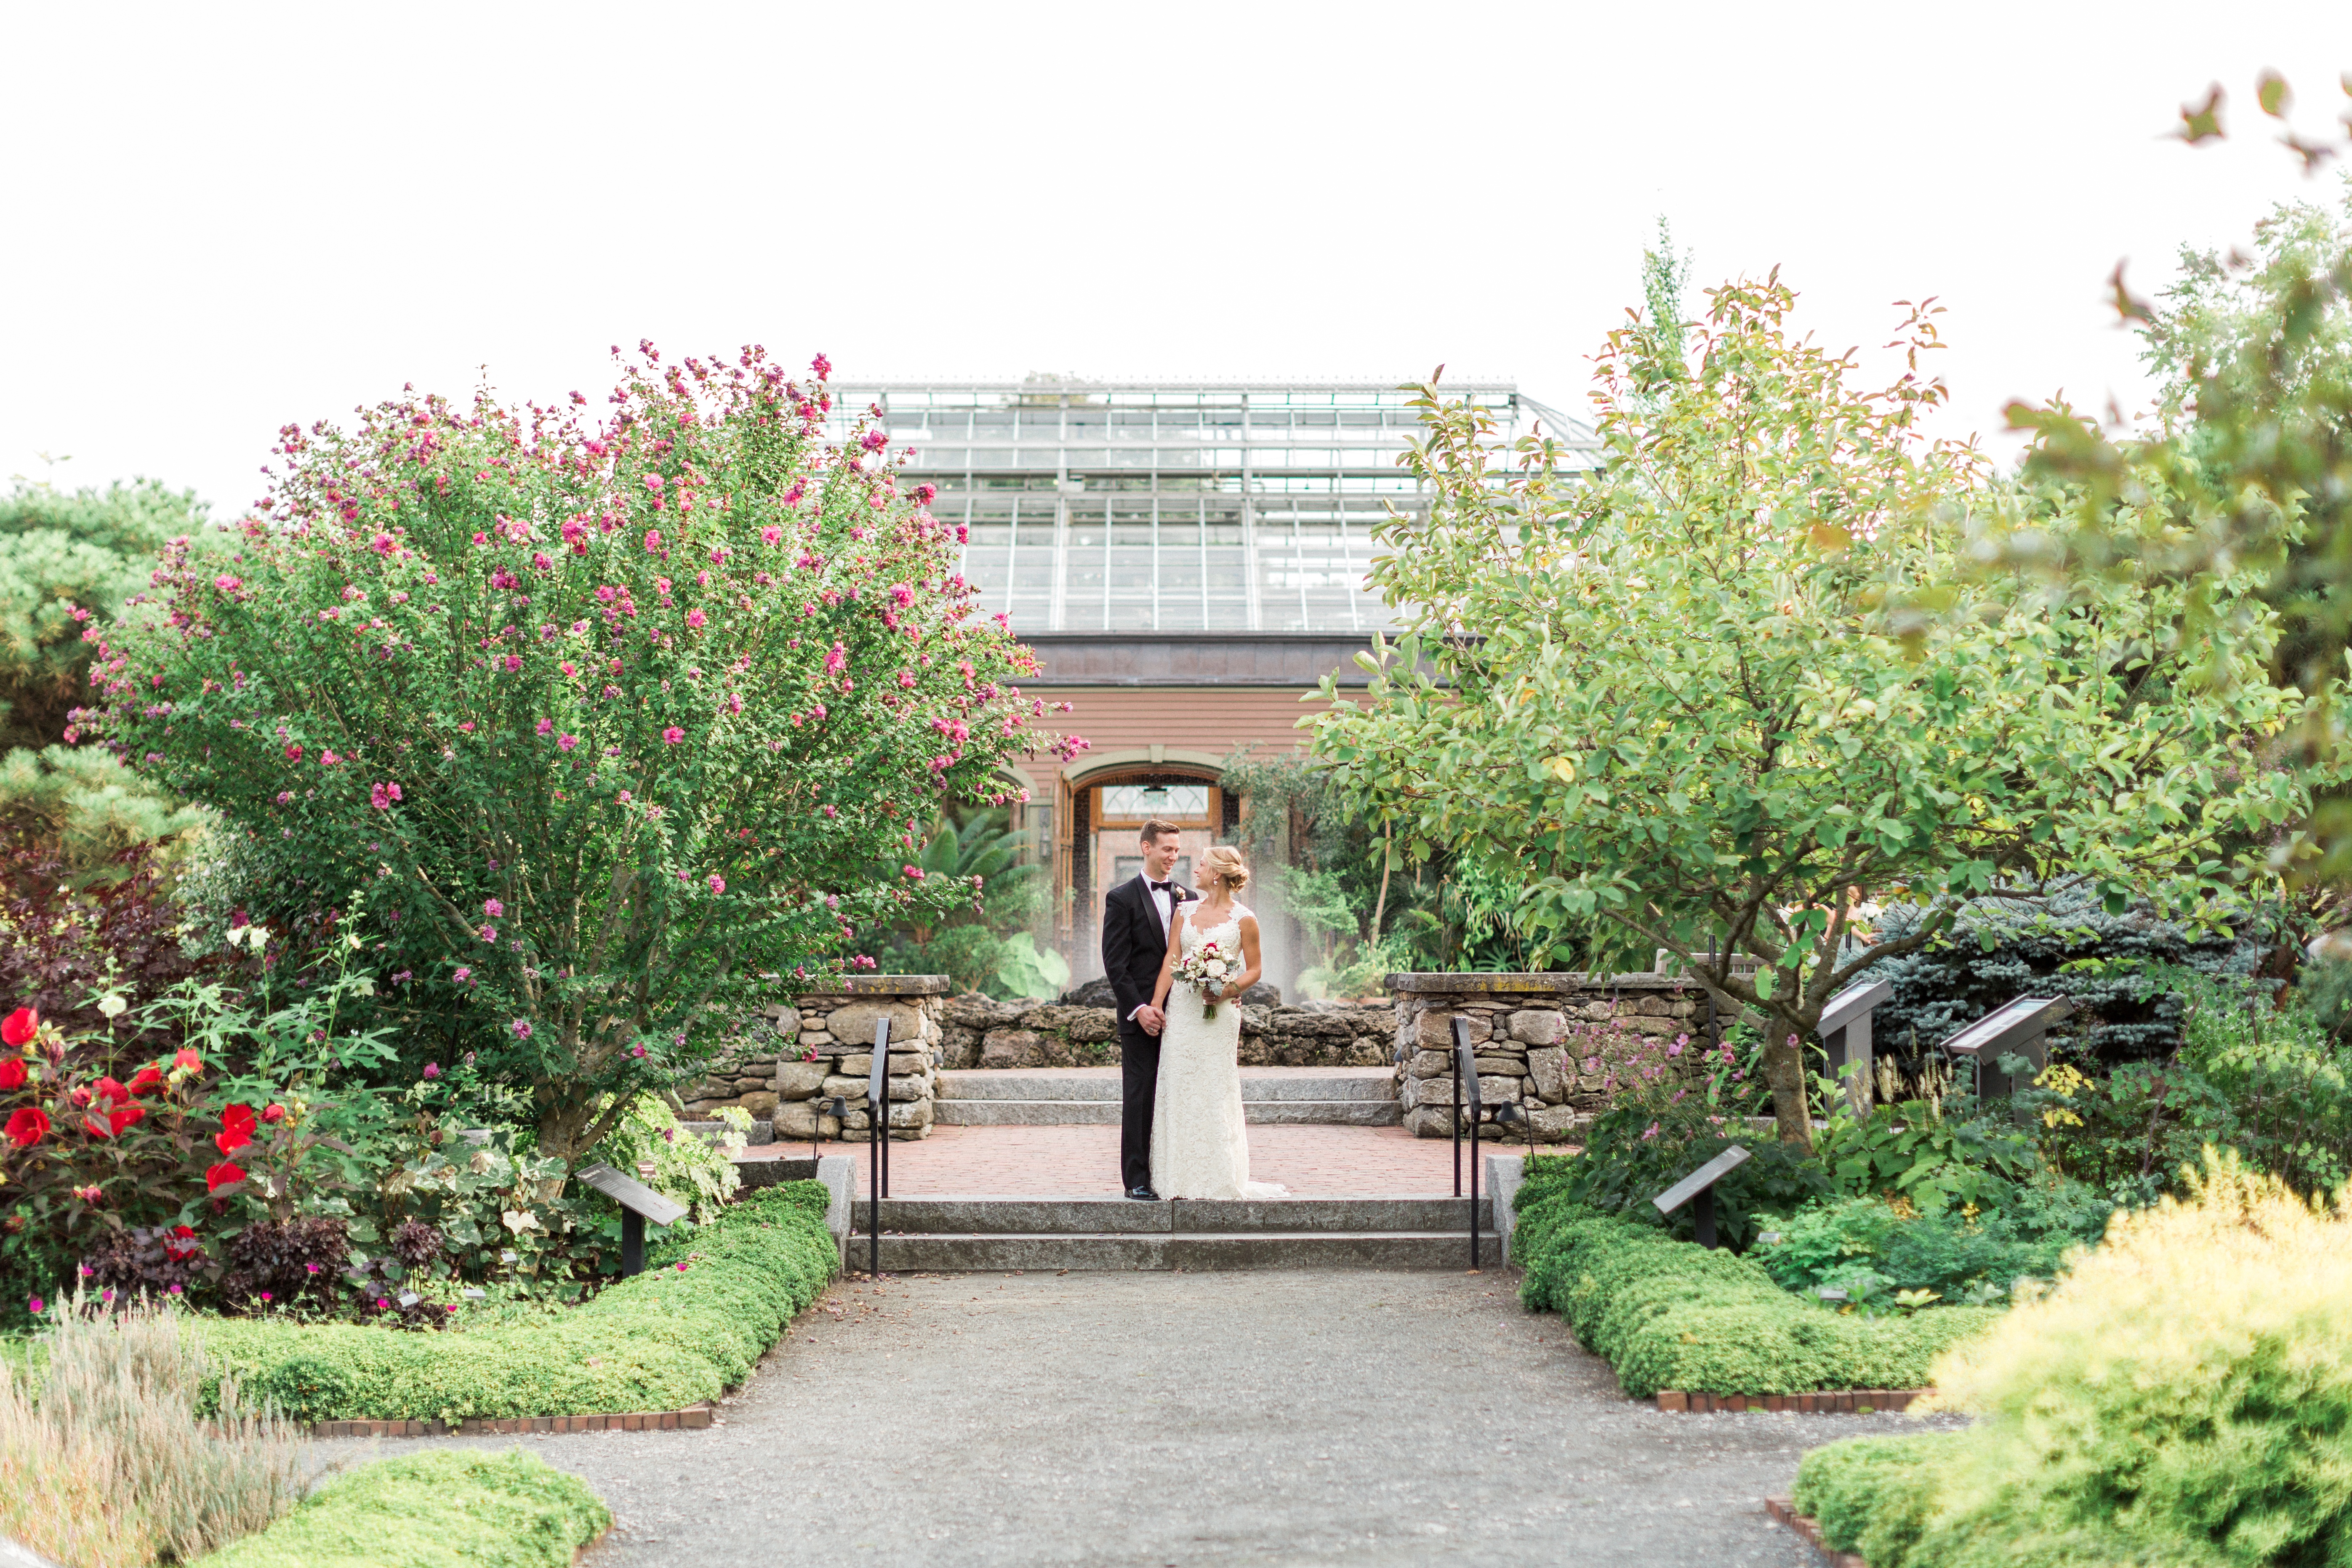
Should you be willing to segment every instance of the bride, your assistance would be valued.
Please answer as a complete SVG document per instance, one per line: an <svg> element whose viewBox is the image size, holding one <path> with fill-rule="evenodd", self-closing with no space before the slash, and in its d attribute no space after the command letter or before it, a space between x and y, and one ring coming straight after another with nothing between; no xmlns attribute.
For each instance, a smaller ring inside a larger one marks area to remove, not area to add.
<svg viewBox="0 0 2352 1568"><path fill-rule="evenodd" d="M1181 904L1170 925L1170 942L1152 999L1164 1012L1150 1155L1152 1186L1162 1198L1249 1199L1280 1197L1286 1188L1248 1180L1248 1150L1237 1063L1241 1012L1238 998L1262 973L1258 921L1235 898L1251 874L1239 852L1229 845L1209 848L1201 867L1203 898ZM1242 971L1217 984L1216 1014L1204 1019L1204 997L1192 986L1174 987L1174 972L1181 958L1203 941L1218 941L1229 952L1237 936L1244 961Z"/></svg>

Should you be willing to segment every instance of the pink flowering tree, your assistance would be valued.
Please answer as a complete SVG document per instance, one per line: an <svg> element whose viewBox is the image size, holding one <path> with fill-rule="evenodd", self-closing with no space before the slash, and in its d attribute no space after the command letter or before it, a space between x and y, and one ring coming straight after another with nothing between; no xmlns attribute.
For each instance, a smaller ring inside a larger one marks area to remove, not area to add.
<svg viewBox="0 0 2352 1568"><path fill-rule="evenodd" d="M610 1128L633 1091L693 1075L739 1005L851 950L861 928L970 904L979 889L923 876L908 849L946 797L1003 803L998 763L1015 752L1084 745L1039 732L1047 708L1014 684L1036 666L1001 619L978 615L956 567L961 532L929 515L929 487L902 487L869 410L842 447L827 443L826 363L795 382L754 348L733 360L666 363L643 344L598 418L576 392L566 408L409 397L362 412L354 429L286 427L269 499L238 524L233 551L170 547L150 594L97 641L96 700L78 723L171 790L213 805L299 885L303 908L358 902L380 952L386 1010L438 1034L457 1026L488 1067L531 1089L543 1152L573 1161ZM878 862L907 869L877 883Z"/></svg>

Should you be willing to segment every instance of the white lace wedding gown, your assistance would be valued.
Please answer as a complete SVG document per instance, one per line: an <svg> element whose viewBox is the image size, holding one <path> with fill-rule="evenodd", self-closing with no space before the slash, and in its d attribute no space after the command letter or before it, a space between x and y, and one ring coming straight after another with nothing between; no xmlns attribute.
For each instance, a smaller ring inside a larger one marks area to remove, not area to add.
<svg viewBox="0 0 2352 1568"><path fill-rule="evenodd" d="M1219 1002L1214 1018L1203 1018L1203 1000L1193 986L1172 985L1166 1005L1157 1079L1150 1158L1153 1188L1162 1199L1261 1199L1283 1196L1287 1190L1278 1184L1250 1181L1247 1141L1236 1059L1242 1010L1236 998ZM1202 941L1217 939L1231 952L1240 952L1240 919L1250 911L1236 903L1224 921L1206 931L1194 930L1189 913L1199 905L1187 904L1180 920L1181 952L1187 955Z"/></svg>

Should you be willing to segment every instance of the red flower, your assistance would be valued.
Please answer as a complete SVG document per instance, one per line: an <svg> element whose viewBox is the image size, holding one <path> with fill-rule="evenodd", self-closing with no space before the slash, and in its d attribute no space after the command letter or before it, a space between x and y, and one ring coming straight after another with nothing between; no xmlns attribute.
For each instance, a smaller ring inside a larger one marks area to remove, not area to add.
<svg viewBox="0 0 2352 1568"><path fill-rule="evenodd" d="M192 1048L182 1048L175 1055L173 1064L173 1070L184 1069L192 1072L203 1070L204 1064L200 1055Z"/></svg>
<svg viewBox="0 0 2352 1568"><path fill-rule="evenodd" d="M29 1148L39 1142L50 1131L51 1122L46 1112L37 1108L23 1108L13 1113L6 1125L5 1135L9 1142L21 1148Z"/></svg>
<svg viewBox="0 0 2352 1568"><path fill-rule="evenodd" d="M257 1113L249 1104L233 1103L224 1108L221 1118L224 1130L249 1137L257 1124Z"/></svg>
<svg viewBox="0 0 2352 1568"><path fill-rule="evenodd" d="M247 1180L247 1173L235 1163L225 1161L209 1167L206 1173L207 1192L216 1192L221 1186Z"/></svg>
<svg viewBox="0 0 2352 1568"><path fill-rule="evenodd" d="M0 1090L13 1090L23 1087L27 1081L28 1074L25 1064L21 1059L10 1058L5 1060L0 1060Z"/></svg>
<svg viewBox="0 0 2352 1568"><path fill-rule="evenodd" d="M108 1118L112 1132L118 1135L125 1130L143 1120L146 1113L145 1108L132 1105L111 1111Z"/></svg>
<svg viewBox="0 0 2352 1568"><path fill-rule="evenodd" d="M96 1114L91 1114L85 1117L85 1129L91 1137L99 1139L110 1139L112 1135L112 1131L104 1118Z"/></svg>
<svg viewBox="0 0 2352 1568"><path fill-rule="evenodd" d="M37 1031L38 1022L37 1014L31 1008L19 1008L0 1023L0 1039L9 1046L21 1047L31 1041Z"/></svg>
<svg viewBox="0 0 2352 1568"><path fill-rule="evenodd" d="M126 1102L130 1098L130 1090L122 1084L110 1077L101 1078L94 1087L98 1095L110 1100L118 1106Z"/></svg>
<svg viewBox="0 0 2352 1568"><path fill-rule="evenodd" d="M131 1093L134 1095L143 1095L160 1091L164 1086L163 1075L158 1068L151 1065L141 1068L135 1073L129 1086Z"/></svg>
<svg viewBox="0 0 2352 1568"><path fill-rule="evenodd" d="M283 1121L287 1114L286 1108L281 1104L273 1102L263 1110L261 1119L265 1123L275 1124Z"/></svg>
<svg viewBox="0 0 2352 1568"><path fill-rule="evenodd" d="M237 1150L250 1144L251 1139L246 1132L231 1129L215 1135L214 1141L220 1152L225 1156L232 1154Z"/></svg>

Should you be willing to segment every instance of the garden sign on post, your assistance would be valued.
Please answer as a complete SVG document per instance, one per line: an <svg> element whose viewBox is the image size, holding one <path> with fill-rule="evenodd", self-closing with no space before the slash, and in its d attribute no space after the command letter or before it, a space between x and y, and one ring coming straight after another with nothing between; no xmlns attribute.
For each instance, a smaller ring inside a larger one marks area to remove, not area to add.
<svg viewBox="0 0 2352 1568"><path fill-rule="evenodd" d="M1997 1064L2003 1054L2023 1055L2037 1074L2048 1065L2044 1035L2051 1025L2070 1016L2074 1009L2069 998L2028 996L2018 998L1940 1043L1937 1049L1969 1060L1977 1066L1977 1091L1979 1101L1995 1098L2012 1098L2017 1086Z"/></svg>
<svg viewBox="0 0 2352 1568"><path fill-rule="evenodd" d="M1710 1248L1718 1247L1715 1220L1713 1193L1714 1185L1751 1156L1744 1146L1732 1145L1652 1201L1664 1217L1695 1199L1694 1220L1696 1239L1701 1246Z"/></svg>
<svg viewBox="0 0 2352 1568"><path fill-rule="evenodd" d="M1853 984L1832 997L1824 1006L1816 1030L1827 1053L1830 1076L1835 1081L1850 1063L1854 1070L1845 1083L1849 1101L1857 1115L1868 1115L1873 1095L1872 1077L1874 1063L1871 1015L1892 995L1892 982L1884 979Z"/></svg>
<svg viewBox="0 0 2352 1568"><path fill-rule="evenodd" d="M645 1222L649 1218L658 1225L668 1226L686 1216L687 1208L604 1163L586 1166L575 1173L583 1184L614 1200L623 1209L623 1241L622 1275L626 1278L643 1271L644 1264Z"/></svg>

